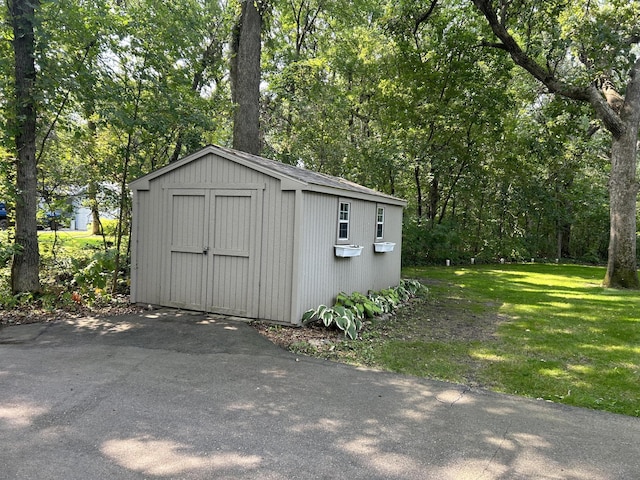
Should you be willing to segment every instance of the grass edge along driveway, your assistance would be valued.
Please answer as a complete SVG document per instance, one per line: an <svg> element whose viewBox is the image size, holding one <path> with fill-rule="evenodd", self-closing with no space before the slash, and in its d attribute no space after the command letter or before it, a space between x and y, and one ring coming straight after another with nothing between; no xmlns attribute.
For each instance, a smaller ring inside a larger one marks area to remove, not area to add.
<svg viewBox="0 0 640 480"><path fill-rule="evenodd" d="M423 280L429 287L429 295L402 308L390 320L375 320L366 326L358 341L344 341L322 350L300 352L350 363L481 387L496 391L640 417L640 292L606 289L600 287L605 271L602 267L546 264L514 264L493 266L407 268L402 276Z"/></svg>

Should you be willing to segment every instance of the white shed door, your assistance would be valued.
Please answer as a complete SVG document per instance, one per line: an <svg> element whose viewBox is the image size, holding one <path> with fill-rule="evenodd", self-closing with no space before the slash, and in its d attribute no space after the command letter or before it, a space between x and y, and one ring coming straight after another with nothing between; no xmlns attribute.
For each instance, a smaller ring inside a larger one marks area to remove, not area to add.
<svg viewBox="0 0 640 480"><path fill-rule="evenodd" d="M162 296L168 299L170 305L182 308L249 317L257 317L259 264L262 215L259 209L258 195L263 192L256 190L230 190L177 189L169 191L169 199L171 224L167 286L169 291Z"/></svg>

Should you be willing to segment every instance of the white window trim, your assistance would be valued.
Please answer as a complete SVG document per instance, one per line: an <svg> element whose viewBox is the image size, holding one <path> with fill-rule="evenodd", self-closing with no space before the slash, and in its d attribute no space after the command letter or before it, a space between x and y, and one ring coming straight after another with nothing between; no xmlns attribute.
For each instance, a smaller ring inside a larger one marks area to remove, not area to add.
<svg viewBox="0 0 640 480"><path fill-rule="evenodd" d="M337 238L338 242L348 242L350 235L351 206L351 202L339 200L338 205L338 211L337 218L338 222L337 227ZM346 237L341 237L341 226L346 224ZM348 206L346 212L343 212L342 207L344 205ZM346 213L346 219L340 218L342 217L342 213Z"/></svg>
<svg viewBox="0 0 640 480"><path fill-rule="evenodd" d="M376 209L376 225L375 236L376 240L383 240L384 238L385 222L385 208L382 206L377 206ZM382 211L382 219L380 222L379 215L381 209ZM379 227L381 227L381 235L378 235Z"/></svg>

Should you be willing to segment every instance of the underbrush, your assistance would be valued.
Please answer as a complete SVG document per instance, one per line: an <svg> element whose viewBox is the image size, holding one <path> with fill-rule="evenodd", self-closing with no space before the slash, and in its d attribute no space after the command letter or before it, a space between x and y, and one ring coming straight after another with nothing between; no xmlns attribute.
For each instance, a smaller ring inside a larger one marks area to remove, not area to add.
<svg viewBox="0 0 640 480"><path fill-rule="evenodd" d="M40 270L41 292L12 295L10 284L10 260L13 252L5 233L0 244L0 309L7 311L28 309L49 311L60 310L73 311L85 308L102 308L121 301L129 292L128 269L128 260L124 251L121 255L121 266L114 286L113 282L116 265L116 251L109 237L93 236L83 232L41 232L39 236L40 254Z"/></svg>

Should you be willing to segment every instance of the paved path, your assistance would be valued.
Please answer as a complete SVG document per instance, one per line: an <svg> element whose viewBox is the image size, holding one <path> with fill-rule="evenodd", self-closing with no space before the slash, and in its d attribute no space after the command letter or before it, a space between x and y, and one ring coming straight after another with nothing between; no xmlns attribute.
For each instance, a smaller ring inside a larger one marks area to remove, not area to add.
<svg viewBox="0 0 640 480"><path fill-rule="evenodd" d="M360 369L294 355L275 347L244 323L168 312L97 320L85 317L74 322L10 327L0 330L0 478L5 479L219 479L505 479L640 479L640 419L562 406L473 390L455 385Z"/></svg>

